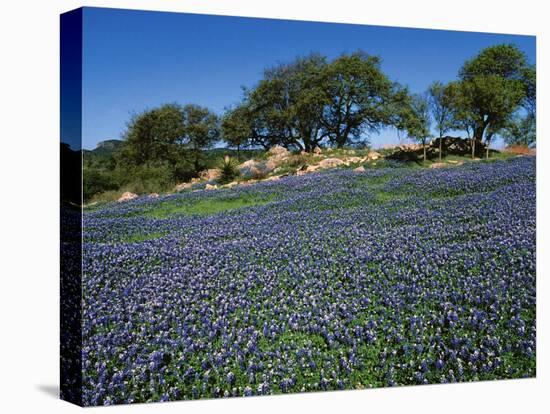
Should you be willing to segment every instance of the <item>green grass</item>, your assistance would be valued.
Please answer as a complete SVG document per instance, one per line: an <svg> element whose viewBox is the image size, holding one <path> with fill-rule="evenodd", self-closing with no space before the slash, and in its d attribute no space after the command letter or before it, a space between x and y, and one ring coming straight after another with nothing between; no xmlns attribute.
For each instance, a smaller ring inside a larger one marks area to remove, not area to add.
<svg viewBox="0 0 550 414"><path fill-rule="evenodd" d="M389 192L380 190L376 192L374 198L373 202L376 204L383 204L395 201L403 200L409 197L410 197L410 195L405 193Z"/></svg>
<svg viewBox="0 0 550 414"><path fill-rule="evenodd" d="M237 197L204 199L193 201L183 200L169 201L158 203L150 210L144 212L144 215L153 218L166 218L181 215L210 215L220 213L225 211L245 208L255 206L264 205L274 200L275 196L247 195L242 195Z"/></svg>

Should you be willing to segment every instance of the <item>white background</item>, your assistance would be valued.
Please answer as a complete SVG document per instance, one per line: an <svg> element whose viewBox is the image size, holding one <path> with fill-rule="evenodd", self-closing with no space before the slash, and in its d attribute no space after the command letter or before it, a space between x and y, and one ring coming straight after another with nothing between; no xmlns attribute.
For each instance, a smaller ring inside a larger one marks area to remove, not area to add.
<svg viewBox="0 0 550 414"><path fill-rule="evenodd" d="M2 1L0 16L0 184L0 411L7 413L27 412L56 413L74 412L80 409L57 399L59 322L58 241L59 147L59 14L82 5L205 13L400 26L499 32L537 35L538 103L538 207L537 212L538 247L537 318L538 322L537 379L325 393L125 406L102 409L112 413L133 412L269 412L389 412L395 411L431 413L508 412L540 412L549 402L548 327L549 293L544 273L548 270L548 192L544 191L549 182L548 150L545 100L548 96L549 48L548 11L544 10L544 1L500 1L464 0L450 2L438 1L354 1L218 0L174 1L135 0L105 1L22 1Z"/></svg>

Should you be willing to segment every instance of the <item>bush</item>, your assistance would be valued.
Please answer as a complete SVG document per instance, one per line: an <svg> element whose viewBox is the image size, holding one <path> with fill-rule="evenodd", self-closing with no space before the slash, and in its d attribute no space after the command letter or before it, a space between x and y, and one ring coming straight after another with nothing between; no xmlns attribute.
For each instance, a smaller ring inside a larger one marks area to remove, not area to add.
<svg viewBox="0 0 550 414"><path fill-rule="evenodd" d="M226 155L223 160L222 165L220 169L221 172L220 177L218 180L221 184L232 182L239 175L239 171L233 161L230 157Z"/></svg>
<svg viewBox="0 0 550 414"><path fill-rule="evenodd" d="M95 194L90 200L89 200L91 204L98 203L103 203L116 201L121 197L122 193L123 192L116 190L118 191L112 190L114 191L107 191Z"/></svg>
<svg viewBox="0 0 550 414"><path fill-rule="evenodd" d="M100 170L99 169L85 168L83 171L83 195L84 201L89 201L94 195L105 192L115 190L118 188L118 184L113 176L111 172Z"/></svg>
<svg viewBox="0 0 550 414"><path fill-rule="evenodd" d="M168 165L163 164L164 165L132 167L122 172L126 172L127 175L121 184L121 191L129 191L138 194L155 193L167 191L175 185L172 169Z"/></svg>
<svg viewBox="0 0 550 414"><path fill-rule="evenodd" d="M177 183L190 181L193 178L199 176L195 170L193 165L190 161L186 160L181 160L175 164L172 168L172 173L173 181Z"/></svg>

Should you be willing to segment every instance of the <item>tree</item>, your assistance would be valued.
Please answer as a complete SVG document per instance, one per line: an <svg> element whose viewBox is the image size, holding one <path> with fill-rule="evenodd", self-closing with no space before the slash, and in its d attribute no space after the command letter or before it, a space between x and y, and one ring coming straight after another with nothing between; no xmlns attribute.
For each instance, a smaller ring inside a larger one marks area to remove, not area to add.
<svg viewBox="0 0 550 414"><path fill-rule="evenodd" d="M534 65L531 65L523 69L522 74L522 80L524 88L524 99L522 103L523 108L526 110L527 114L524 118L518 119L518 115L508 125L506 129L508 134L510 134L510 129L515 124L520 126L519 131L523 130L527 134L525 140L519 140L532 146L536 141L536 69Z"/></svg>
<svg viewBox="0 0 550 414"><path fill-rule="evenodd" d="M305 57L300 57L290 63L278 65L265 71L264 77L254 89L247 94L247 98L252 117L252 128L254 140L266 148L276 145L281 145L287 148L295 148L311 152L327 136L322 127L322 116L324 106L327 102L327 97L323 85L323 70L326 65L326 59L318 54L312 54Z"/></svg>
<svg viewBox="0 0 550 414"><path fill-rule="evenodd" d="M240 149L244 146L250 145L254 134L253 131L250 110L246 104L242 104L234 108L227 110L222 118L221 125L221 131L223 139L229 146L237 148L237 158L240 159Z"/></svg>
<svg viewBox="0 0 550 414"><path fill-rule="evenodd" d="M517 81L510 81L494 75L489 75L485 76L478 76L469 80L460 82L459 96L459 104L463 107L458 110L467 118L470 123L474 125L473 138L475 142L481 142L485 137L485 143L487 147L487 159L489 155L489 147L492 139L497 132L505 126L523 98L523 89L521 84Z"/></svg>
<svg viewBox="0 0 550 414"><path fill-rule="evenodd" d="M124 163L137 166L143 165L148 166L165 162L175 163L180 154L179 142L184 134L184 127L181 114L181 107L176 104L166 104L161 106L132 116L123 135L124 141L121 147L120 158Z"/></svg>
<svg viewBox="0 0 550 414"><path fill-rule="evenodd" d="M365 131L376 132L381 126L390 124L389 104L392 96L392 84L380 68L380 59L360 51L350 54L344 54L325 66L325 74L322 80L328 102L323 110L323 126L327 133L329 140L336 146L340 148L350 143L352 138L359 140Z"/></svg>
<svg viewBox="0 0 550 414"><path fill-rule="evenodd" d="M431 112L433 118L439 135L439 159L441 162L442 156L442 143L444 134L453 129L455 126L452 107L452 95L453 89L446 86L437 80L431 84L428 89L428 99Z"/></svg>
<svg viewBox="0 0 550 414"><path fill-rule="evenodd" d="M470 80L478 76L487 76L492 75L511 80L514 79L518 80L522 78L523 72L527 66L527 59L525 55L517 46L510 44L500 44L483 49L477 56L465 62L459 72L459 77L463 80Z"/></svg>
<svg viewBox="0 0 550 414"><path fill-rule="evenodd" d="M267 149L275 145L281 145L289 149L298 149L310 152L326 142L339 147L365 139L364 133L376 131L383 126L392 125L400 119L393 114L396 109L401 110L399 101L403 98L403 89L400 85L390 82L381 70L379 58L359 51L350 54L344 54L330 62L323 56L316 54L300 57L289 63L280 64L265 71L263 79L251 90L246 90L241 105L227 112L222 126L229 145L236 145L236 140Z"/></svg>
<svg viewBox="0 0 550 414"><path fill-rule="evenodd" d="M472 159L475 159L476 144L476 139L474 135L474 131L476 127L476 118L470 107L465 101L466 97L462 92L463 85L459 80L454 82L450 82L447 86L447 92L449 97L452 116L453 120L454 128L464 130L467 134L467 136L470 141Z"/></svg>
<svg viewBox="0 0 550 414"><path fill-rule="evenodd" d="M430 137L430 127L431 121L430 114L429 101L427 95L414 94L411 98L410 97L408 110L404 115L404 127L408 137L422 144L423 152L423 161L426 162L427 158L426 146L428 138Z"/></svg>
<svg viewBox="0 0 550 414"><path fill-rule="evenodd" d="M179 143L190 150L193 160L195 172L200 171L202 167L200 163L202 150L209 148L218 140L220 135L219 120L217 115L212 112L207 108L193 104L189 104L182 107L181 114L183 121L183 134Z"/></svg>
<svg viewBox="0 0 550 414"><path fill-rule="evenodd" d="M521 80L523 84L524 88L524 99L522 105L529 115L534 119L536 119L536 70L535 66L531 65L524 68L521 73Z"/></svg>
<svg viewBox="0 0 550 414"><path fill-rule="evenodd" d="M487 158L489 154L489 146L492 138L499 130L503 128L525 98L525 88L523 77L527 63L525 55L514 45L497 45L483 50L474 58L466 62L459 72L460 80L458 85L455 106L456 112L460 114L468 125L474 125L473 134L472 153L475 153L475 141L480 142L485 138L487 149Z"/></svg>

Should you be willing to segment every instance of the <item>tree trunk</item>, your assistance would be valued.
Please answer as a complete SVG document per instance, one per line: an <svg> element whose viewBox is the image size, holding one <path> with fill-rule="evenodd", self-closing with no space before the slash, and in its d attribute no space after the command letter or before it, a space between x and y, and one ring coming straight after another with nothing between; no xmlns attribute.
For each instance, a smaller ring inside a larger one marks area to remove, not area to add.
<svg viewBox="0 0 550 414"><path fill-rule="evenodd" d="M237 161L240 162L240 144L237 144Z"/></svg>
<svg viewBox="0 0 550 414"><path fill-rule="evenodd" d="M472 159L476 158L475 157L475 143L476 139L474 135L471 140L472 154Z"/></svg>
<svg viewBox="0 0 550 414"><path fill-rule="evenodd" d="M423 143L423 160L425 164L426 162L427 158L426 149L426 145L424 141Z"/></svg>
<svg viewBox="0 0 550 414"><path fill-rule="evenodd" d="M195 151L194 158L194 168L196 173L198 173L200 170L200 163L199 161L200 155L198 151Z"/></svg>
<svg viewBox="0 0 550 414"><path fill-rule="evenodd" d="M439 160L441 163L442 159L442 141L443 139L440 133L439 149Z"/></svg>
<svg viewBox="0 0 550 414"><path fill-rule="evenodd" d="M489 142L487 142L486 147L486 159L490 158L489 157Z"/></svg>

